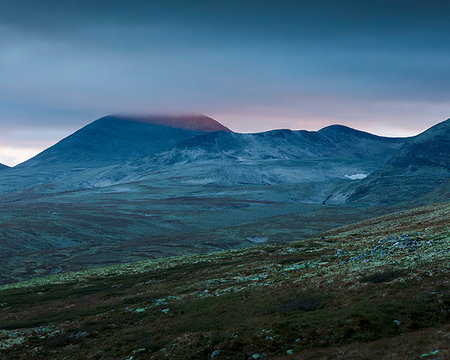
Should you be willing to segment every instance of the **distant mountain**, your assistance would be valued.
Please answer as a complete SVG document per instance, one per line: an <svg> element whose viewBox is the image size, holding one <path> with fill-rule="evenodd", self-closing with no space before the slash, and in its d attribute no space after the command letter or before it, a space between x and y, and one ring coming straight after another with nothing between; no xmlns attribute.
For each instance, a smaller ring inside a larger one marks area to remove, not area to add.
<svg viewBox="0 0 450 360"><path fill-rule="evenodd" d="M344 158L369 159L380 161L386 161L405 143L406 139L380 137L339 125L334 125L318 131L307 131L303 130L295 131L286 129L269 131L260 133L247 134L223 132L208 133L192 137L180 143L160 157L171 163L222 158L241 160L293 159L340 157Z"/></svg>
<svg viewBox="0 0 450 360"><path fill-rule="evenodd" d="M10 168L9 166L5 165L0 163L0 171L3 170Z"/></svg>
<svg viewBox="0 0 450 360"><path fill-rule="evenodd" d="M173 183L226 185L253 184L257 185L278 184L311 183L308 193L313 195L316 202L322 199L322 191L336 185L334 181L348 181L351 176L365 176L376 169L393 156L407 140L402 138L385 138L337 125L317 131L274 130L260 133L248 134L225 132L214 132L201 134L180 142L171 149L123 164L103 173L90 183L94 186L103 186L125 182L145 180L160 181L164 179ZM320 189L315 189L318 184Z"/></svg>
<svg viewBox="0 0 450 360"><path fill-rule="evenodd" d="M351 187L338 192L338 198L346 198L346 202L389 203L400 202L424 195L440 186L450 178L450 119L434 126L408 141L395 155L378 170L366 178L355 184Z"/></svg>
<svg viewBox="0 0 450 360"><path fill-rule="evenodd" d="M200 134L211 131L231 131L211 118L202 115L196 116L184 116L175 117L167 116L139 117L129 117L107 116L93 122L27 161L17 166L17 168L45 166L79 164L86 167L94 167L128 160L135 157L142 157L167 150L179 142Z"/></svg>

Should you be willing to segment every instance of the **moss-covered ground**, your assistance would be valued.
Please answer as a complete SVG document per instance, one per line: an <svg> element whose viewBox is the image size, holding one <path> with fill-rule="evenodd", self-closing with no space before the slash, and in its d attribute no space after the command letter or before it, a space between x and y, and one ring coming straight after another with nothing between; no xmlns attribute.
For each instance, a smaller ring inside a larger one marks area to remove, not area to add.
<svg viewBox="0 0 450 360"><path fill-rule="evenodd" d="M310 239L283 245L262 246L248 249L162 259L56 275L0 287L0 358L11 359L258 359L444 359L449 358L450 330L449 264L450 256L450 203L424 207L388 215L330 231Z"/></svg>

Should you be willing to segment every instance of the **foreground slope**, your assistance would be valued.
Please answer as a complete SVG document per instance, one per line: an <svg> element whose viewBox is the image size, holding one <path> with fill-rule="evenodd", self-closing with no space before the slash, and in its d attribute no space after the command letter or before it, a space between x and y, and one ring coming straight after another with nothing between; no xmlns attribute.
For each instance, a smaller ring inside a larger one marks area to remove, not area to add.
<svg viewBox="0 0 450 360"><path fill-rule="evenodd" d="M205 359L291 358L312 359L353 359L382 358L411 359L445 359L450 355L448 345L450 339L449 288L450 203L444 203L401 212L336 229L306 241L242 250L156 260L60 275L0 287L0 350L7 359L50 358Z"/></svg>

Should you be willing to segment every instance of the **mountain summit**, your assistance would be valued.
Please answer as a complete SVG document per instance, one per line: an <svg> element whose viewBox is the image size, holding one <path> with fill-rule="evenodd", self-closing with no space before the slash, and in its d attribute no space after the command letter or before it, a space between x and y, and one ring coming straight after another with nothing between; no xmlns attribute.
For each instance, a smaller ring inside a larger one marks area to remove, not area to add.
<svg viewBox="0 0 450 360"><path fill-rule="evenodd" d="M141 116L112 116L117 117L127 120L162 126L177 128L188 130L206 132L221 131L232 132L231 130L212 118L204 115L163 115Z"/></svg>
<svg viewBox="0 0 450 360"><path fill-rule="evenodd" d="M96 167L129 160L133 158L146 156L164 151L193 136L208 132L219 131L231 132L232 131L213 119L203 115L156 116L143 116L139 117L110 115L99 119L91 123L29 160L19 165L18 168L39 166L79 164L85 167Z"/></svg>

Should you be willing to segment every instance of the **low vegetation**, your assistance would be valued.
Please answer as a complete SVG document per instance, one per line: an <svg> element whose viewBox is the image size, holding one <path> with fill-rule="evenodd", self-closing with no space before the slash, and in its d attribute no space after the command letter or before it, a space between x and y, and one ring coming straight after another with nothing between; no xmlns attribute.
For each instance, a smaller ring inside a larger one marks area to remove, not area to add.
<svg viewBox="0 0 450 360"><path fill-rule="evenodd" d="M326 232L317 237L285 245L274 245L199 255L170 258L55 275L0 287L0 357L7 359L181 359L366 359L370 358L421 359L444 359L450 357L449 287L450 203L409 210Z"/></svg>

